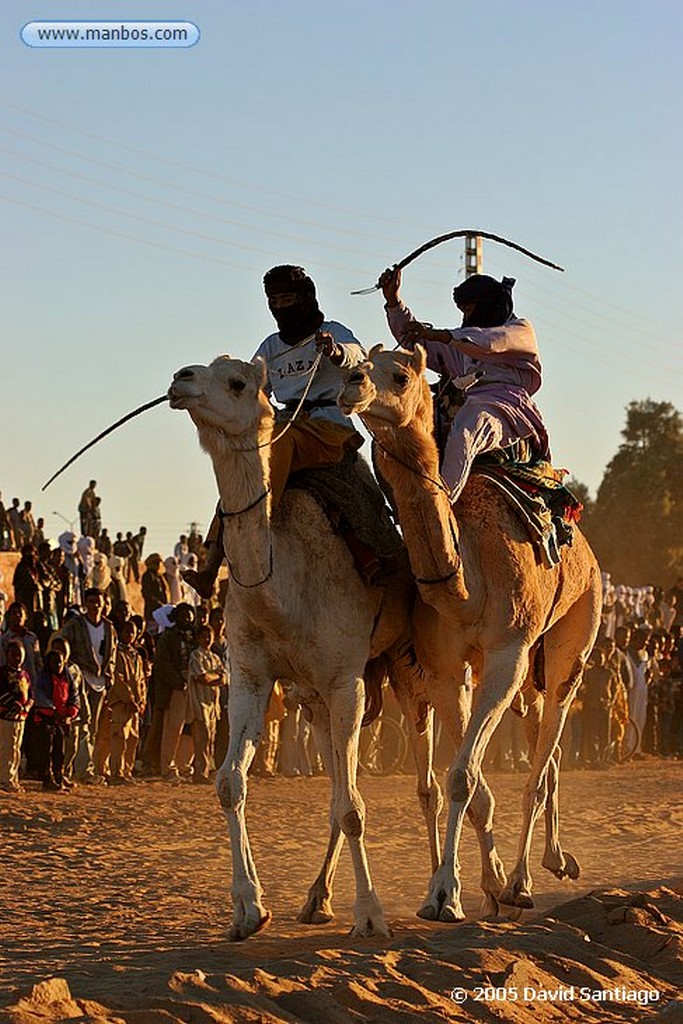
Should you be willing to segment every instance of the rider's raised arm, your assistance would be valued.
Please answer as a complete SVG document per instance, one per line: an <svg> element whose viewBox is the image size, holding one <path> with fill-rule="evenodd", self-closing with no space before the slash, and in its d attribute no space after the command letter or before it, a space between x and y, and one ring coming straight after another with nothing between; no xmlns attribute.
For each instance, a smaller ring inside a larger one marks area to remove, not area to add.
<svg viewBox="0 0 683 1024"><path fill-rule="evenodd" d="M406 326L417 319L409 308L405 304L401 299L397 304L393 306L385 305L385 311L389 328L393 336L399 344L402 344L402 337Z"/></svg>

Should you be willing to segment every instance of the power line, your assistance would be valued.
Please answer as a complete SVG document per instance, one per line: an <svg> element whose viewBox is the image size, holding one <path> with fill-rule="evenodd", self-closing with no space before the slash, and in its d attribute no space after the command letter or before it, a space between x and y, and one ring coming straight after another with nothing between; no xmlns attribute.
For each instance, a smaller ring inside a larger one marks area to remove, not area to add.
<svg viewBox="0 0 683 1024"><path fill-rule="evenodd" d="M608 324L612 327L616 326L623 335L624 329L633 335L640 347L649 347L654 351L660 353L659 348L643 340L643 331L631 323L621 322L613 317L601 311L595 310L583 304L574 303L571 310L580 309L589 315ZM563 278L561 291L569 290L587 297L602 307L609 305L620 312L627 318L630 314L622 307L603 302L601 298L579 289L566 285ZM525 278L523 283L532 293L539 292L557 298L561 289L550 289L533 280ZM578 319L575 313L567 313L554 307L560 317L571 316ZM647 320L650 331L657 330L656 325L651 320ZM502 264L492 260L499 272L503 269ZM674 345L662 338L662 344L667 345L671 344L672 350ZM677 355L680 351L680 346L676 343L675 348ZM664 329L660 328L660 333L664 334Z"/></svg>
<svg viewBox="0 0 683 1024"><path fill-rule="evenodd" d="M198 217L254 232L292 241L358 255L359 250L329 242L306 238L297 238L289 234L230 219L207 211L202 211L128 189L92 178L74 171L66 171L44 161L40 161L4 147L0 147L0 152L50 170L60 173L103 189L182 213L187 216ZM88 200L57 190L40 182L34 182L20 176L14 175L9 172L0 172L1 175L23 184L49 191L75 202L88 203ZM126 212L103 207L117 215L133 216ZM360 254L374 257L374 253L360 251ZM172 230L172 225L166 225Z"/></svg>
<svg viewBox="0 0 683 1024"><path fill-rule="evenodd" d="M300 224L305 224L327 230L365 237L377 237L369 233L346 228L338 224L326 225L319 222L298 218L281 212L236 202L219 196L143 173L118 164L113 164L81 152L51 143L33 135L0 125L0 130L16 137L39 145L72 159L74 158L113 171L118 175L123 174L151 184L213 202L222 206L233 207ZM306 203L307 199L297 199L296 201ZM346 211L346 215L350 212L357 213L357 211Z"/></svg>
<svg viewBox="0 0 683 1024"><path fill-rule="evenodd" d="M83 153L48 143L41 139L27 133L0 127L0 130L4 130L18 137L46 146L71 158L75 158L114 171L118 174L123 173L143 181L169 189L179 191L224 206L240 208L259 213L264 213L269 216L287 220L296 224L307 223L324 230L326 226L314 221L306 221L277 212L273 212L229 201L217 196L209 195L182 185L176 184L117 165L91 157ZM270 229L247 225L197 210L188 210L170 202L153 197L147 197L116 185L96 181L71 170L62 169L28 156L9 151L14 156L27 161L56 170L60 173L69 174L82 180L88 181L101 188L105 188L135 197L172 209L181 210L194 216L209 218L264 234L293 241L296 244L310 244L346 252L358 252L349 248L320 240L293 238L288 235ZM54 190L56 194L60 194L71 201L100 208L108 212L114 212L116 216L123 215L163 228L211 241L267 255L276 255L271 251L241 243L232 242L188 229L181 228L162 222L144 218L130 214L124 211L115 211L101 204L72 196L67 193ZM131 236L123 233L66 217L62 215L65 220L69 219L76 223L80 223L93 230L98 230L142 244L149 245L172 252L180 253L186 256L217 262L224 262L212 258L200 253L193 253L170 246L166 246L149 240ZM70 128L75 132L98 141L103 141L116 147L135 153L147 156L158 161L162 159L156 155L135 148L80 129ZM200 168L193 167L180 161L170 161L164 160L165 165L170 163L219 180L229 180L224 176L204 171ZM660 349L646 341L643 341L642 336L630 323L623 328L638 336L638 342L639 346L660 354ZM612 326L614 322L612 318L603 313L582 307L588 314ZM49 123L58 123L53 120L11 104L3 103L6 107L21 111ZM607 305L602 300L570 285L563 286L569 290L586 296L603 305ZM419 278L415 280L422 287L438 287L437 282L429 279ZM562 319L569 317L580 322L580 318L574 313L565 313L555 307L555 311ZM340 231L368 237L366 233L360 232L353 232L336 224L333 229L337 235ZM348 271L352 268L336 264L319 264L330 269ZM540 285L526 282L532 290L537 289L548 294L549 290ZM633 318L632 314L613 304L609 304L612 308L620 311L624 317ZM265 189L264 192L280 196L284 194ZM243 269L256 269L241 265L225 263L226 265L239 266ZM53 211L39 211L50 213L54 216L59 216ZM651 331L653 326L651 321L646 321ZM370 252L365 252L361 255L372 256ZM25 179L14 179L26 184ZM29 208L31 204L22 204ZM327 208L335 209L328 204ZM306 199L300 200L305 203ZM325 206L327 204L316 204Z"/></svg>
<svg viewBox="0 0 683 1024"><path fill-rule="evenodd" d="M0 106L55 126L61 131L65 129L99 143L103 143L167 166L174 166L208 178L271 196L275 198L291 200L331 211L337 213L358 215L359 211L333 205L258 185L251 181L245 181L212 171L197 165L190 164L112 139L66 123L4 100L0 100ZM383 223L394 224L394 220L372 214L362 213L363 218Z"/></svg>
<svg viewBox="0 0 683 1024"><path fill-rule="evenodd" d="M250 266L210 256L204 253L200 253L184 250L176 247L154 242L150 240L131 235L109 228L87 222L78 218L58 213L53 210L46 208L11 197L0 194L0 200L34 211L65 222L73 223L86 228L140 244L189 257L194 258L237 269L246 270L259 274L261 269Z"/></svg>

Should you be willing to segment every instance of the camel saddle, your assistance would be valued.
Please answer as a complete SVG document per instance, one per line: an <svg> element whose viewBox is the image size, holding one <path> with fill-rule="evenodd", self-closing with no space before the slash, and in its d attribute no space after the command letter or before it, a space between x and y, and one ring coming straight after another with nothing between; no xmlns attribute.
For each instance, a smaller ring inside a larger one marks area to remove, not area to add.
<svg viewBox="0 0 683 1024"><path fill-rule="evenodd" d="M286 487L305 489L319 503L335 531L344 537L363 576L368 577L367 555L374 556L378 570L391 571L405 560L405 549L402 538L395 524L383 494L366 461L355 451L348 451L339 464L298 471L289 476Z"/></svg>
<svg viewBox="0 0 683 1024"><path fill-rule="evenodd" d="M563 483L568 471L554 468L548 461L535 457L528 442L521 440L505 448L485 453L476 457L471 472L485 477L498 487L518 514L526 527L532 542L538 548L542 563L551 568L561 561L561 546L572 544L574 524L578 523L584 506Z"/></svg>

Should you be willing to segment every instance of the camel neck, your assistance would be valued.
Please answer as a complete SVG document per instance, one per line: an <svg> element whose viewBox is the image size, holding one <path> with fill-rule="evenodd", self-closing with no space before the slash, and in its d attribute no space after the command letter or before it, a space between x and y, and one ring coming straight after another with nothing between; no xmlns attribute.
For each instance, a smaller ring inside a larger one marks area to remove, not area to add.
<svg viewBox="0 0 683 1024"><path fill-rule="evenodd" d="M270 527L270 511L271 501L269 481L268 447L258 448L256 439L248 446L237 448L223 443L220 452L211 451L220 498L220 514L224 550L228 564L230 575L237 587L247 593L258 589L269 581L272 573L272 543Z"/></svg>
<svg viewBox="0 0 683 1024"><path fill-rule="evenodd" d="M457 527L446 491L439 478L437 450L431 451L431 437L416 429L402 428L400 437L391 429L376 430L374 423L372 427L378 442L376 454L378 469L390 486L398 508L399 517L412 568L423 600L441 612L452 612L455 600L466 600L468 596L464 581L462 561L457 547Z"/></svg>

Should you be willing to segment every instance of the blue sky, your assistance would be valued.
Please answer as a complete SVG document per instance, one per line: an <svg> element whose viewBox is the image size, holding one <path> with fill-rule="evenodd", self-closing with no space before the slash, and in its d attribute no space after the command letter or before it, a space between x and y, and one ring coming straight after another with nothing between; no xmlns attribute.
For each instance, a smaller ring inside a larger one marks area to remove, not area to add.
<svg viewBox="0 0 683 1024"><path fill-rule="evenodd" d="M205 524L215 500L212 472L187 418L162 406L126 427L76 464L42 496L39 487L85 441L130 409L164 392L175 369L226 351L247 359L273 327L260 289L264 270L278 262L303 263L315 279L326 316L347 323L367 346L389 339L379 296L351 297L350 290L372 284L381 270L431 237L458 228L478 227L508 237L567 268L562 275L485 242L484 270L516 277L516 311L535 322L546 378L538 399L550 431L556 461L595 490L617 446L628 401L648 397L682 406L680 325L683 312L681 70L682 7L679 2L421 3L202 2L3 2L0 12L0 205L4 243L2 257L1 489L5 500L31 498L54 536L75 513L79 494L92 476L98 480L105 522L113 532L148 524L151 548L167 552L192 519ZM29 19L191 19L202 35L192 50L28 49L18 35ZM442 327L459 323L449 295L463 273L463 246L455 241L420 259L405 274L404 295L418 316Z"/></svg>

